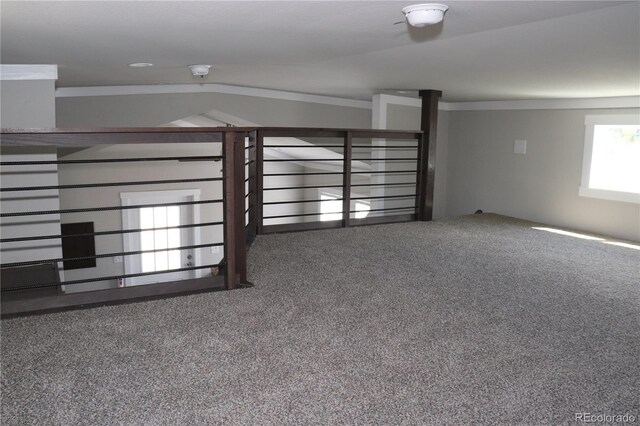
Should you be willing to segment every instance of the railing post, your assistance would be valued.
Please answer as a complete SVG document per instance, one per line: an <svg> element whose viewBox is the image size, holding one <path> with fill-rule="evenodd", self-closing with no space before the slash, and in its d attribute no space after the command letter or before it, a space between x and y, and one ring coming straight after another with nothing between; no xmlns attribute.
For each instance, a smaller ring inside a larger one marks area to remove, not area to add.
<svg viewBox="0 0 640 426"><path fill-rule="evenodd" d="M258 191L257 186L257 168L256 170L257 162L256 153L257 151L256 146L257 132L255 130L249 133L249 152L248 159L250 163L248 172L249 186L249 194L250 192L249 201L249 225L247 231L247 244L251 245L256 236L258 223L257 218L257 195Z"/></svg>
<svg viewBox="0 0 640 426"><path fill-rule="evenodd" d="M418 181L418 200L417 219L423 221L432 221L433 213L434 183L435 173L436 149L438 110L438 103L439 99L442 95L442 91L432 90L420 90L419 94L422 99L421 126L423 133L420 145L420 150L419 157L420 159Z"/></svg>
<svg viewBox="0 0 640 426"><path fill-rule="evenodd" d="M226 269L225 280L227 289L234 289L241 283L246 282L246 239L244 229L244 174L244 134L239 132L225 131L223 148L224 162L224 203L225 251Z"/></svg>
<svg viewBox="0 0 640 426"><path fill-rule="evenodd" d="M343 227L349 227L350 225L351 186L352 140L352 133L347 131L344 138L343 159L343 218L342 222Z"/></svg>
<svg viewBox="0 0 640 426"><path fill-rule="evenodd" d="M256 174L255 178L256 184L256 204L255 208L256 214L255 218L256 222L256 231L258 235L263 234L263 220L264 208L263 203L264 165L264 150L263 133L259 128L256 132L255 144L256 154Z"/></svg>

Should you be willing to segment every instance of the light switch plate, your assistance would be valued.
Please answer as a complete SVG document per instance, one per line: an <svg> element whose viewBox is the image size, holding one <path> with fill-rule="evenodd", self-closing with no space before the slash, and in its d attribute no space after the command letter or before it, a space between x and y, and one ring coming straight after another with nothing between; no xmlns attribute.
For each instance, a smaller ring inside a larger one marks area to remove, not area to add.
<svg viewBox="0 0 640 426"><path fill-rule="evenodd" d="M514 153L517 154L526 154L526 152L527 140L515 140L514 143Z"/></svg>

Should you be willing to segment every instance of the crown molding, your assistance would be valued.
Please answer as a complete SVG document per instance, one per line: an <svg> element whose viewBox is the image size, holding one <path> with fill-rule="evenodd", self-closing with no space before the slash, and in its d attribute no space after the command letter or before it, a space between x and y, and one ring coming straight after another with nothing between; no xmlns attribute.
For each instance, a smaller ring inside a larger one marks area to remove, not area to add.
<svg viewBox="0 0 640 426"><path fill-rule="evenodd" d="M56 89L56 98L74 97L112 96L154 94L199 93L213 93L228 94L313 103L367 109L372 109L372 102L366 101L326 96L257 88L219 84L169 84L165 85L147 85L113 86L73 87L64 87Z"/></svg>
<svg viewBox="0 0 640 426"><path fill-rule="evenodd" d="M56 89L56 98L114 96L158 94L201 93L218 93L303 102L366 109L373 109L373 102L328 96L307 94L303 93L220 84L177 84L155 85L101 86L79 87L62 87ZM461 102L439 102L439 109L445 111L517 110L603 109L616 108L640 108L640 96L620 97L557 99L544 99L493 101ZM416 98L385 94L378 94L379 100L386 104L400 105L421 108L421 100Z"/></svg>
<svg viewBox="0 0 640 426"><path fill-rule="evenodd" d="M0 64L0 80L4 81L15 80L57 80L58 76L57 69L57 65L14 64Z"/></svg>
<svg viewBox="0 0 640 426"><path fill-rule="evenodd" d="M568 99L540 99L524 100L502 101L468 102L458 102L440 103L440 109L451 111L470 111L493 110L550 110L573 109L589 109L630 108L640 108L640 96L629 96L627 97L580 98Z"/></svg>

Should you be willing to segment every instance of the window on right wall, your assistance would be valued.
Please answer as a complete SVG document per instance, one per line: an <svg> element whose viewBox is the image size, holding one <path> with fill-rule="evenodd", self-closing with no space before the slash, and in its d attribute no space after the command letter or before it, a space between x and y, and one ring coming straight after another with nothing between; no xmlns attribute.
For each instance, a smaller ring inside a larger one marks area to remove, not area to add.
<svg viewBox="0 0 640 426"><path fill-rule="evenodd" d="M585 120L585 141L581 187L579 191L579 196L598 198L623 202L640 203L640 115L586 115Z"/></svg>

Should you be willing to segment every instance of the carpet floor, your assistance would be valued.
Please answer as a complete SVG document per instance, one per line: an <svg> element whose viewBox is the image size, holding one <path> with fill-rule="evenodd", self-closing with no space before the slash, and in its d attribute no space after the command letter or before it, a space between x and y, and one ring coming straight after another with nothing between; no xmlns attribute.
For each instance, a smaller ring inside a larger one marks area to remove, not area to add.
<svg viewBox="0 0 640 426"><path fill-rule="evenodd" d="M576 413L599 415L632 415L640 424L640 250L536 230L531 223L488 214L427 223L418 222L258 237L249 253L249 276L256 288L11 319L2 321L2 425L52 424L230 424L234 425L369 424L383 425L452 424L574 424Z"/></svg>

